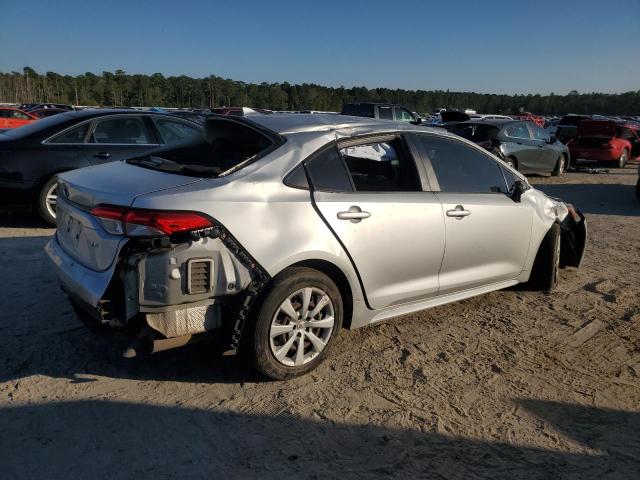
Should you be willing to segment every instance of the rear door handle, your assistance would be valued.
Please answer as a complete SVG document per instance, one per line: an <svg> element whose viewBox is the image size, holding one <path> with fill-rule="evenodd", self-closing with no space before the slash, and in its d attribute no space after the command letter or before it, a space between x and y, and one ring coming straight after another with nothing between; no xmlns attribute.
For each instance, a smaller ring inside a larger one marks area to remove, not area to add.
<svg viewBox="0 0 640 480"><path fill-rule="evenodd" d="M356 206L351 206L348 211L342 211L337 213L337 218L343 220L349 220L353 223L357 223L364 219L368 218L372 215L369 212L363 211L360 207Z"/></svg>
<svg viewBox="0 0 640 480"><path fill-rule="evenodd" d="M93 156L97 158L101 158L105 159L110 157L112 155L109 153L105 152L101 152L96 154Z"/></svg>
<svg viewBox="0 0 640 480"><path fill-rule="evenodd" d="M447 210L446 213L447 216L456 218L460 220L464 217L468 216L472 213L469 211L464 209L463 205L458 205L454 208L456 209Z"/></svg>

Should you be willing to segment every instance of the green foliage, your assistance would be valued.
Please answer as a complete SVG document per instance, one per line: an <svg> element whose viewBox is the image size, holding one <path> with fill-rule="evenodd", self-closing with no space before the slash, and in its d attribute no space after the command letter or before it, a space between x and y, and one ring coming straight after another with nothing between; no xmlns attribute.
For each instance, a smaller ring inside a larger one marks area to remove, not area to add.
<svg viewBox="0 0 640 480"><path fill-rule="evenodd" d="M166 77L159 73L151 75L131 75L121 70L96 75L89 72L76 76L61 75L54 72L38 73L30 67L24 67L22 72L0 73L0 101L19 103L43 102L111 106L151 106L205 108L220 106L247 106L277 110L317 110L340 111L343 104L356 101L369 101L399 103L417 112L430 112L437 108L471 108L479 112L504 113L522 109L540 114L557 114L572 113L615 115L640 115L640 90L616 94L594 93L581 94L574 90L567 95L507 95L466 92L434 91L355 87L328 87L312 84L293 85L288 83L268 83L254 84L222 78L214 75L204 78L193 78L186 76Z"/></svg>

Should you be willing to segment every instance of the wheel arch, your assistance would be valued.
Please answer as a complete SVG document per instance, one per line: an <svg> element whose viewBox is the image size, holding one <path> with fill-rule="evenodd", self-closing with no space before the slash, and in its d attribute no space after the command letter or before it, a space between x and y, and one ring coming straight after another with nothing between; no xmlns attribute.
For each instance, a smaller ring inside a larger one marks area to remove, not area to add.
<svg viewBox="0 0 640 480"><path fill-rule="evenodd" d="M302 260L288 266L287 268L296 267L304 267L313 269L321 272L328 276L337 286L342 298L344 314L343 323L343 327L349 329L351 326L353 314L353 290L346 274L336 265L326 260L320 259L309 259Z"/></svg>

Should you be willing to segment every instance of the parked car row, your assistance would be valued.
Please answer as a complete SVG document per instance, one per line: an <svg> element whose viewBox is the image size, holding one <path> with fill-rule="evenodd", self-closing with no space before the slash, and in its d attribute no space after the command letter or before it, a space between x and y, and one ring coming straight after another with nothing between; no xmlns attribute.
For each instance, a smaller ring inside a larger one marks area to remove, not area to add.
<svg viewBox="0 0 640 480"><path fill-rule="evenodd" d="M56 221L57 189L57 176L65 171L124 159L140 155L164 145L173 144L202 133L202 125L167 114L125 110L90 109L92 110L71 111L39 120L22 127L0 133L0 204L6 207L33 207L46 222L55 225Z"/></svg>

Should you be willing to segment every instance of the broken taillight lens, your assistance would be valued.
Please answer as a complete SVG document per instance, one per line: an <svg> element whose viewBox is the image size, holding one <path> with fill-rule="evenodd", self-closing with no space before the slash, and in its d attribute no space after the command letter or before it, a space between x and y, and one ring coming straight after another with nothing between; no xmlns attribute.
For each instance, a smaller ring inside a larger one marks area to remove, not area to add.
<svg viewBox="0 0 640 480"><path fill-rule="evenodd" d="M116 235L139 236L162 236L212 227L213 223L207 216L195 212L158 210L129 208L115 206L103 205L92 209L91 214L98 219L103 227L108 233Z"/></svg>

